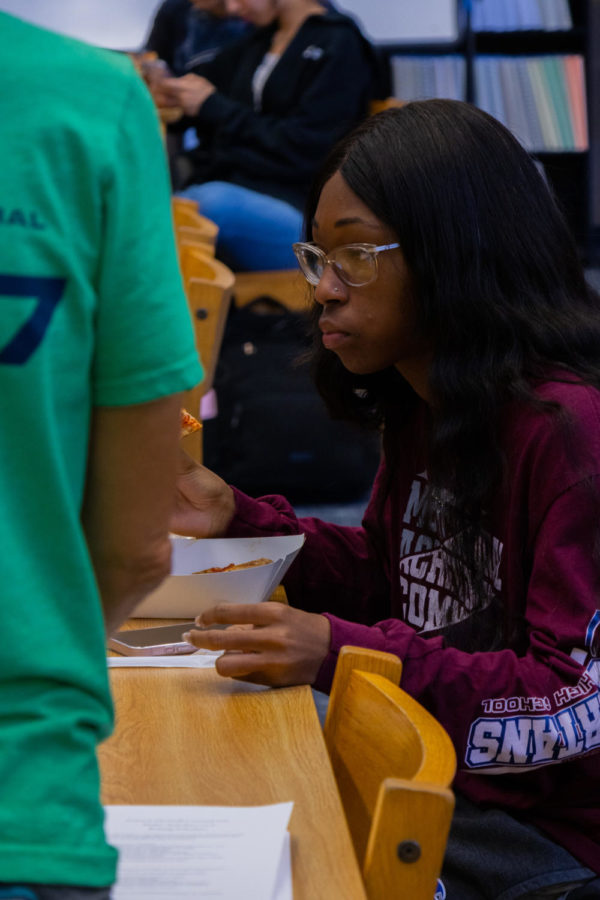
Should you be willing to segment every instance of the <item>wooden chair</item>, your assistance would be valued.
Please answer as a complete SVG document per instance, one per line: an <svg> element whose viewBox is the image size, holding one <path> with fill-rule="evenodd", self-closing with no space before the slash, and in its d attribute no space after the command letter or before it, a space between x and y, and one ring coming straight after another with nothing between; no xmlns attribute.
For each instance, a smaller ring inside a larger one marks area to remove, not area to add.
<svg viewBox="0 0 600 900"><path fill-rule="evenodd" d="M173 207L175 208L188 210L198 215L199 215L197 202L187 197L176 196L172 198Z"/></svg>
<svg viewBox="0 0 600 900"><path fill-rule="evenodd" d="M175 228L176 243L179 248L186 246L196 247L207 255L215 256L216 240L211 239L204 231L195 227L191 226L180 225Z"/></svg>
<svg viewBox="0 0 600 900"><path fill-rule="evenodd" d="M207 252L214 256L219 227L211 220L199 213L195 202L186 198L174 197L172 201L172 209L175 234L178 245L199 245L205 248Z"/></svg>
<svg viewBox="0 0 600 900"><path fill-rule="evenodd" d="M203 245L185 243L178 246L179 260L184 285L189 278L203 279L214 282L227 288L232 287L235 280L235 275L226 265L211 255Z"/></svg>
<svg viewBox="0 0 600 900"><path fill-rule="evenodd" d="M453 792L449 789L456 770L456 755L449 737L443 728L425 709L398 686L403 665L395 655L354 647L343 647L339 655L324 730L327 744L369 900L388 900L393 897L405 897L411 900L433 900L437 881L441 868L454 806Z"/></svg>
<svg viewBox="0 0 600 900"><path fill-rule="evenodd" d="M180 264L184 286L194 327L197 347L205 373L204 380L185 394L184 406L199 419L201 399L212 387L234 285L234 275L225 265L193 246L182 246L180 250ZM202 457L202 431L188 436L185 440L185 449L200 462Z"/></svg>
<svg viewBox="0 0 600 900"><path fill-rule="evenodd" d="M258 297L266 295L278 300L289 309L306 312L310 307L310 291L304 278L298 269L250 271L236 273L234 293L235 306L243 306Z"/></svg>

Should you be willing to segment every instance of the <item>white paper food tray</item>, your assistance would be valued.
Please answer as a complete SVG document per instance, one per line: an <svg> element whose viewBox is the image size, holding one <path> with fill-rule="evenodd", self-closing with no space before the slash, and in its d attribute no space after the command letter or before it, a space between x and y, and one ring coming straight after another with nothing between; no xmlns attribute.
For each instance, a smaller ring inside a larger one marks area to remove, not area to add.
<svg viewBox="0 0 600 900"><path fill-rule="evenodd" d="M266 601L278 585L305 541L305 534L298 535L246 538L198 539L176 536L171 537L173 551L171 573L157 590L148 595L133 611L133 617L180 618L192 618L218 603L253 603ZM191 574L199 570L241 563L262 557L273 559L270 564L230 572L203 574Z"/></svg>

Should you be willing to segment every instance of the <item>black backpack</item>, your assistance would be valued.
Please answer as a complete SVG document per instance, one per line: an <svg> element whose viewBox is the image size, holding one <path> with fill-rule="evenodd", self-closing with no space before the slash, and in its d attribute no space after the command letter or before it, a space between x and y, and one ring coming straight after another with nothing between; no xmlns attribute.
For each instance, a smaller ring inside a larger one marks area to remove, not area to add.
<svg viewBox="0 0 600 900"><path fill-rule="evenodd" d="M332 420L313 384L306 363L297 362L309 345L306 316L289 310L273 298L261 297L240 308L232 308L227 323L214 383L218 409L217 417L204 421L204 463L227 481L252 496L279 492L295 503L352 501L362 499L371 486L379 459L379 438L348 423Z"/></svg>

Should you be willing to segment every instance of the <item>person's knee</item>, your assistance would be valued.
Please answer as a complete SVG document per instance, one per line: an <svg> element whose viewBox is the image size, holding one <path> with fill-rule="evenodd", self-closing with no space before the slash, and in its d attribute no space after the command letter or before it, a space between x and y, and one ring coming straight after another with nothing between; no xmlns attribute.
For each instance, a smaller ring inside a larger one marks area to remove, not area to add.
<svg viewBox="0 0 600 900"><path fill-rule="evenodd" d="M208 182L201 185L192 185L178 195L194 200L197 204L199 213L210 219L222 228L227 227L229 220L239 207L239 198L236 199L234 187L226 182Z"/></svg>

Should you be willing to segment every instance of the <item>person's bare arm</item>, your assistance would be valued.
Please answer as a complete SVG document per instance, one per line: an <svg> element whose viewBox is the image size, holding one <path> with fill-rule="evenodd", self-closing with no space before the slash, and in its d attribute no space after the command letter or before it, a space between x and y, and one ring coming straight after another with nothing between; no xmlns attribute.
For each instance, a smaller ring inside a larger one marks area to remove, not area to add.
<svg viewBox="0 0 600 900"><path fill-rule="evenodd" d="M174 500L178 452L181 395L178 394L145 404L120 407L97 407L93 412L86 486L82 516L83 525L102 600L107 632L111 632L122 623L141 599L160 584L170 569L170 543L168 537L168 524Z"/></svg>

